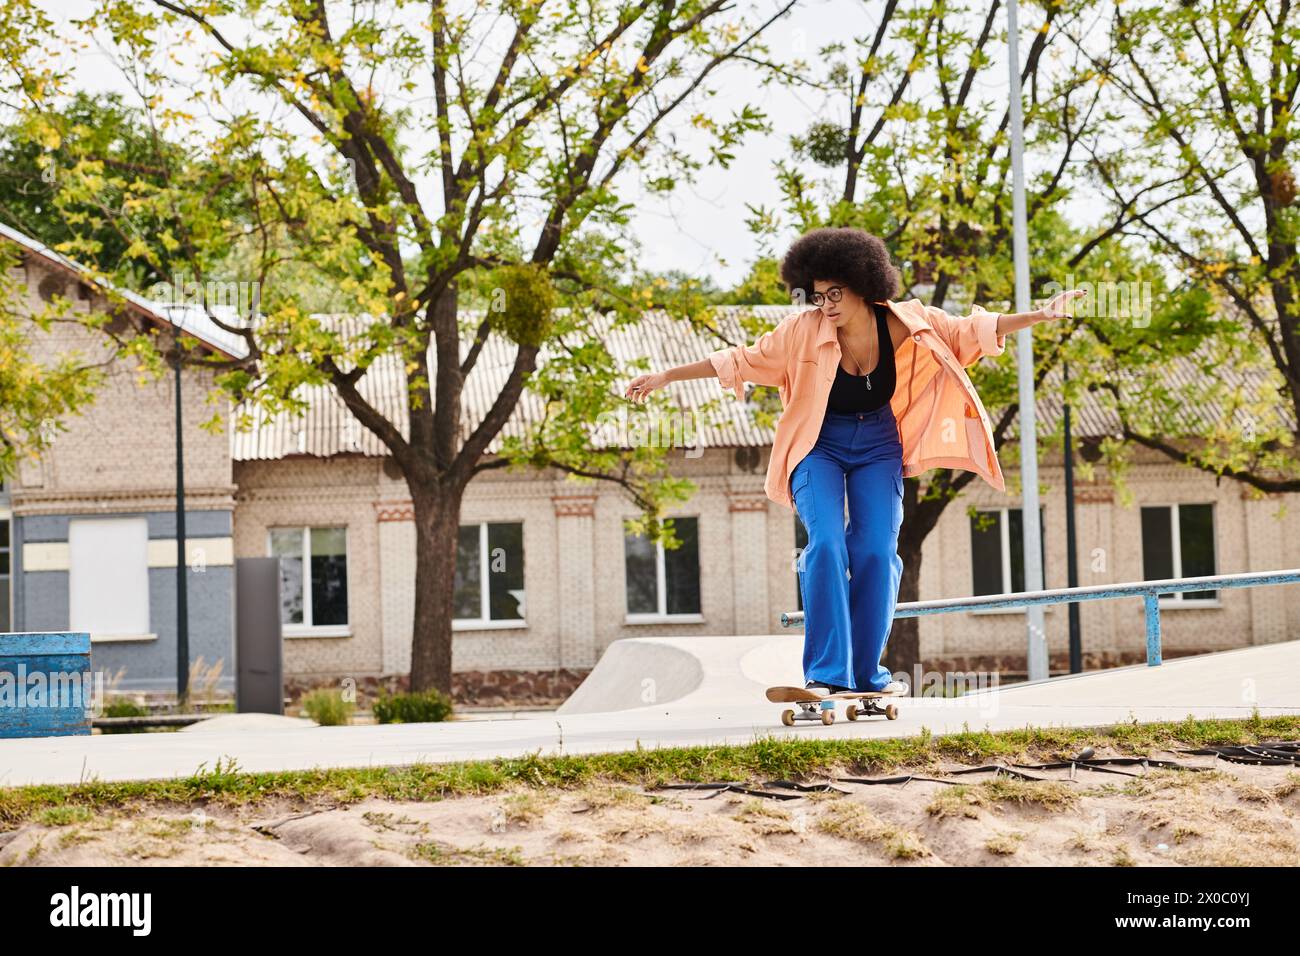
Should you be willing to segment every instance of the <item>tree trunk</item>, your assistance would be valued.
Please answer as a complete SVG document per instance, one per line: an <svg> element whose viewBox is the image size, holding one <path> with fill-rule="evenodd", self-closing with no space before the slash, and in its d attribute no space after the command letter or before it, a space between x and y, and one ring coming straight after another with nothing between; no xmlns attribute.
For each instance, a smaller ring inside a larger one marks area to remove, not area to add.
<svg viewBox="0 0 1300 956"><path fill-rule="evenodd" d="M918 514L918 481L908 479L904 481L903 507L904 513L897 549L903 563L898 596L898 604L919 600L919 580L921 565L922 544L927 533L933 525ZM913 682L915 666L920 663L919 618L909 617L894 620L884 655L884 666L896 677L901 673L905 675L909 687Z"/></svg>
<svg viewBox="0 0 1300 956"><path fill-rule="evenodd" d="M919 479L904 479L903 508L904 513L897 549L903 563L897 602L902 603L918 601L923 543L936 526L944 511L973 477L973 473L940 469L930 474L926 488L927 497L921 499ZM919 637L919 617L908 617L894 620L883 660L884 665L895 675L902 673L910 687L916 682L917 668L922 662Z"/></svg>
<svg viewBox="0 0 1300 956"><path fill-rule="evenodd" d="M413 692L436 689L450 695L452 674L452 619L461 494L460 489L440 488L412 491L416 542L415 596L410 687Z"/></svg>
<svg viewBox="0 0 1300 956"><path fill-rule="evenodd" d="M884 656L884 664L897 680L900 673L904 675L909 686L913 683L915 666L921 662L919 635L919 617L907 617L894 620ZM919 600L919 583L922 539L900 533L898 552L903 561L898 597L899 604Z"/></svg>

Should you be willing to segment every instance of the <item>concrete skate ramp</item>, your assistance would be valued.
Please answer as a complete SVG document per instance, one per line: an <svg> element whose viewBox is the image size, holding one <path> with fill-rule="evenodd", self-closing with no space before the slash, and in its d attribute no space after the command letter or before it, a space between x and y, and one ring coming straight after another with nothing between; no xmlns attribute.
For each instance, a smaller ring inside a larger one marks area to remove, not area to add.
<svg viewBox="0 0 1300 956"><path fill-rule="evenodd" d="M666 705L673 711L752 705L763 700L763 689L778 683L801 683L803 642L801 633L793 636L774 635L626 638L611 643L590 674L556 712L565 715L619 711L646 708L663 711Z"/></svg>

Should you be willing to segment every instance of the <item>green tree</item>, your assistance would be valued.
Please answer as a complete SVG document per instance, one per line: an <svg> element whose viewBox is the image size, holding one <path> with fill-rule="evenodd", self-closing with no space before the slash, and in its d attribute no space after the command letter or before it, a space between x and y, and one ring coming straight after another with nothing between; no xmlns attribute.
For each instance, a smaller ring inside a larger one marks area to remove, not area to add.
<svg viewBox="0 0 1300 956"><path fill-rule="evenodd" d="M121 94L75 92L60 108L59 115L41 120L39 136L28 125L30 117L18 112L16 120L0 133L0 217L11 226L52 248L87 253L104 262L130 261L138 269L125 277L135 289L172 278L157 271L153 264L165 260L165 248L150 257L125 255L134 242L162 242L168 218L165 212L134 202L144 192L164 188L170 169L189 162L202 167L202 157L193 160L151 128L144 112L124 104ZM85 156L94 156L104 171L94 192L61 189L58 180ZM239 196L226 182L205 198L231 216ZM209 168L208 180L220 184Z"/></svg>
<svg viewBox="0 0 1300 956"><path fill-rule="evenodd" d="M854 225L883 237L903 273L904 294L959 313L975 302L995 311L1012 311L1014 270L1011 249L1011 179L1003 4L940 1L909 6L890 1L870 35L828 43L814 59L822 73L801 72L788 79L827 98L818 121L792 135L792 160L776 164L782 195L781 209L754 208L751 226L767 235L791 225L799 231L826 225ZM1166 288L1158 265L1124 249L1123 236L1136 219L1133 210L1118 209L1097 223L1073 224L1064 216L1065 205L1085 180L1078 170L1088 158L1083 144L1104 134L1108 120L1093 70L1057 55L1071 44L1070 32L1087 23L1104 0L1051 0L1021 5L1022 69L1031 295L1041 302L1068 282L1147 281L1153 283L1159 317L1140 330L1128 316L1102 313L1034 327L1035 384L1040 390L1064 358L1071 362L1070 397L1096 386L1097 358L1104 341L1146 342L1166 328L1169 316L1197 317L1182 291ZM899 601L918 600L922 545L954 498L977 476L967 471L936 469L906 482L899 552L904 564ZM985 404L1006 466L1018 410L1014 347L1002 359L982 361L968 371ZM890 670L911 673L920 658L918 618L896 619L885 659ZM1180 348L1192 348L1206 330L1198 323L1180 339Z"/></svg>
<svg viewBox="0 0 1300 956"><path fill-rule="evenodd" d="M1300 213L1294 169L1300 134L1294 115L1300 78L1300 21L1291 3L1261 0L1185 0L1179 3L1127 3L1110 8L1101 29L1074 37L1075 45L1107 92L1112 132L1092 148L1089 166L1098 191L1170 269L1183 275L1221 318L1205 345L1189 355L1201 375L1183 383L1170 383L1157 374L1110 375L1104 385L1120 417L1122 438L1200 470L1240 481L1260 494L1300 491L1300 461L1295 452L1300 416ZM1107 348L1141 370L1157 371L1166 354L1184 343L1146 335L1138 350L1108 339ZM1208 414L1175 416L1171 431L1169 409L1209 410Z"/></svg>
<svg viewBox="0 0 1300 956"><path fill-rule="evenodd" d="M622 175L636 168L655 191L688 181L703 162L663 135L668 117L692 110L691 123L709 135L706 160L726 165L744 134L763 126L762 114L744 104L725 117L703 110L715 79L740 58L762 53L761 35L794 4L788 0L754 23L723 1L643 0L617 5L505 0L488 8L412 2L334 7L311 0L128 3L102 0L76 29L99 38L138 94L165 176L146 179L108 164L94 138L60 118L73 86L69 48L33 0L5 0L0 59L6 66L6 92L25 140L65 154L57 181L60 208L78 210L117 190L127 192L126 212L157 227L145 237L114 209L103 212L130 240L117 261L104 256L93 224L76 218L65 248L123 282L133 274L188 275L198 284L237 254L261 293L254 322L212 318L247 341L249 360L220 377L232 398L275 412L301 407L294 394L304 384L329 384L356 418L381 440L408 483L416 521L416 577L411 687L450 690L454 571L460 503L467 484L484 470L510 466L554 467L579 478L615 481L645 510L644 527L658 537L663 506L686 497L690 484L664 475L662 448L593 450L589 432L602 411L625 405L615 381L625 375L593 332L592 311L608 308L618 322L634 321L655 299L654 289L621 289L611 279L633 261ZM465 435L462 396L493 329L515 342L514 362L486 415ZM349 297L369 320L352 330L311 314L301 291L302 270L313 271ZM405 408L392 418L368 399L361 381L373 363L396 355L408 374ZM505 435L497 458L485 454L528 389L544 398L546 417L528 436ZM707 324L703 300L675 291L674 309ZM488 306L481 321L463 328L461 292ZM237 193L236 210L210 200L227 188ZM546 343L558 356L540 368L536 358Z"/></svg>

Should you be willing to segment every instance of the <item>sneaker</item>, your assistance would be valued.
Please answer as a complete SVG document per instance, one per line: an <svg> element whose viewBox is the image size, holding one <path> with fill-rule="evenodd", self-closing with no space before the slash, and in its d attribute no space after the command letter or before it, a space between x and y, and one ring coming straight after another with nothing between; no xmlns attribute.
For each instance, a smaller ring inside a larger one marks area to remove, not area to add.
<svg viewBox="0 0 1300 956"><path fill-rule="evenodd" d="M907 692L907 685L895 680L891 680L888 684L877 690L881 693L894 694L902 694Z"/></svg>
<svg viewBox="0 0 1300 956"><path fill-rule="evenodd" d="M813 691L820 694L831 694L843 692L850 690L849 688L839 686L816 680L809 680L805 685L805 689Z"/></svg>

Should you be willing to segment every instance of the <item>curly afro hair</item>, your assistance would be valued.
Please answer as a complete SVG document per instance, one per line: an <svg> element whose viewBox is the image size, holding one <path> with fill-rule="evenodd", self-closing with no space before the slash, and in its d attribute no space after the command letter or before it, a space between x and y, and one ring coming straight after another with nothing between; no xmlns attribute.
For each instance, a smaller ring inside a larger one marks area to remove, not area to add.
<svg viewBox="0 0 1300 956"><path fill-rule="evenodd" d="M887 249L881 239L857 227L824 227L810 230L793 243L782 260L779 272L793 300L807 303L814 290L814 281L820 279L841 283L868 302L891 300L899 293L901 282L898 270L893 266Z"/></svg>

